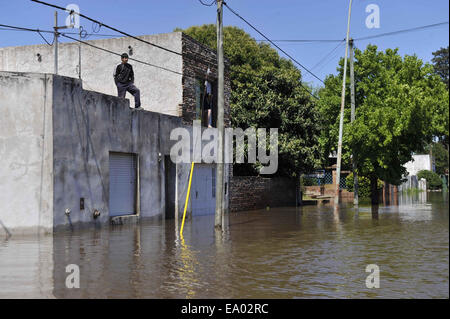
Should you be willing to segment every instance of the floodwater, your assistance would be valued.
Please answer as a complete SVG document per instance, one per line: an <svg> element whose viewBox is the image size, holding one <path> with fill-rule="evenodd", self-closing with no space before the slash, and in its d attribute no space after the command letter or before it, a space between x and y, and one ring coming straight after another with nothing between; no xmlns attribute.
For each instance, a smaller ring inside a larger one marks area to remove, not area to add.
<svg viewBox="0 0 450 319"><path fill-rule="evenodd" d="M12 238L0 241L0 298L15 298L33 297L44 298L449 298L449 216L448 193L424 193L414 197L399 197L398 205L380 206L378 219L372 219L370 207L360 207L358 212L351 206L341 208L338 214L329 206L307 206L300 208L273 208L268 210L234 213L228 215L225 232L213 231L214 216L195 217L185 224L183 240L178 237L173 220L144 222L139 225L108 226L74 231L65 231L38 238ZM69 263L79 265L80 288L66 288L66 267ZM366 267L375 263L380 269L380 288L366 288Z"/></svg>

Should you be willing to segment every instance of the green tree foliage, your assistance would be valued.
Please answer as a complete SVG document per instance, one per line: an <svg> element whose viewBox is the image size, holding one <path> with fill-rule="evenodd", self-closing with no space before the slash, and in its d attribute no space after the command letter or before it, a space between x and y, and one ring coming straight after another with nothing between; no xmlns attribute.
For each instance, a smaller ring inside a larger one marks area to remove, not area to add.
<svg viewBox="0 0 450 319"><path fill-rule="evenodd" d="M301 73L290 61L280 57L277 52L267 44L259 44L244 31L236 27L228 26L224 28L224 53L230 64L231 94L231 121L233 127L239 127L244 130L249 127L262 128L279 128L279 156L278 175L291 176L298 176L302 172L308 172L315 168L319 154L318 140L319 130L318 124L319 120L317 108L311 95L301 87ZM216 36L216 26L211 24L191 27L185 30L175 29L181 31L213 49L217 49ZM257 165L234 165L235 175L255 175Z"/></svg>
<svg viewBox="0 0 450 319"><path fill-rule="evenodd" d="M448 174L448 169L449 169L448 165L449 161L449 153L441 143L433 143L432 148L432 153L435 159L435 161L436 173L440 175L447 174Z"/></svg>
<svg viewBox="0 0 450 319"><path fill-rule="evenodd" d="M435 116L433 124L435 127L434 135L438 137L440 142L444 145L448 153L449 147L449 108L448 93L447 98L446 105L441 105L445 108L437 112L438 116ZM434 57L433 57L432 61L434 68L436 74L440 76L440 77L447 87L447 92L449 89L449 47L445 48L442 48L432 53Z"/></svg>
<svg viewBox="0 0 450 319"><path fill-rule="evenodd" d="M438 50L432 53L434 57L433 57L432 61L434 66L435 71L441 78L443 82L447 85L447 90L449 87L449 47L445 48L441 48Z"/></svg>
<svg viewBox="0 0 450 319"><path fill-rule="evenodd" d="M377 178L397 186L401 181L402 175L406 172L403 165L411 159L412 152L422 152L436 132L448 132L448 91L430 64L425 64L415 56L400 56L397 49L388 49L384 52L377 51L377 47L369 44L364 51L355 49L356 120L350 124L350 93L347 89L343 142L343 163L349 165L351 150L353 150L357 163L358 175L367 177L371 180L372 192L376 192ZM342 84L343 59L341 59L337 74L326 77L325 88L319 92L320 98L319 105L323 127L320 142L324 154L328 154L337 148L337 141L339 125L340 95ZM378 194L372 194L375 201Z"/></svg>
<svg viewBox="0 0 450 319"><path fill-rule="evenodd" d="M358 176L358 197L361 198L369 198L371 193L371 186L369 178L362 176ZM347 175L346 180L346 188L349 192L353 192L354 190L354 186L353 173L351 173ZM380 180L377 181L378 185L378 189L381 190L383 187L383 182Z"/></svg>
<svg viewBox="0 0 450 319"><path fill-rule="evenodd" d="M418 172L417 177L419 180L423 178L427 181L427 188L432 190L439 189L442 187L442 181L438 174L429 170L422 170Z"/></svg>

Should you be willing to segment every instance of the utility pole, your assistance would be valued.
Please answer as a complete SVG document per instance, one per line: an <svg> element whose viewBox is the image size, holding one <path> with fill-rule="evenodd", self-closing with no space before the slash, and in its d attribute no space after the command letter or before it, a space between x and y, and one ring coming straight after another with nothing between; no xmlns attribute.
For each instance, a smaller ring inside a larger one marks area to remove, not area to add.
<svg viewBox="0 0 450 319"><path fill-rule="evenodd" d="M57 11L55 11L54 18L54 41L54 74L58 74L58 30L58 22Z"/></svg>
<svg viewBox="0 0 450 319"><path fill-rule="evenodd" d="M74 26L74 24L72 24L68 26L67 25L63 26L58 26L58 18L57 11L55 11L54 18L54 44L53 42L54 50L54 74L58 74L58 37L59 35L58 30L61 29L73 28Z"/></svg>
<svg viewBox="0 0 450 319"><path fill-rule="evenodd" d="M224 167L223 161L224 157L224 64L223 41L223 0L217 0L217 47L218 69L218 107L217 118L218 140L218 144L216 168L216 198L215 221L215 228L220 229L222 228L223 207L223 195Z"/></svg>
<svg viewBox="0 0 450 319"><path fill-rule="evenodd" d="M348 19L346 39L346 47L344 60L343 77L341 100L339 131L338 151L337 158L336 177L335 194L335 198L334 202L336 208L339 204L340 190L340 178L341 168L342 146L343 125L344 111L345 97L346 79L346 75L347 61L349 41L349 36L350 22L351 14L352 0L350 0L349 8L348 13Z"/></svg>
<svg viewBox="0 0 450 319"><path fill-rule="evenodd" d="M354 60L353 43L353 39L349 39L350 61L350 80L351 102L351 122L355 121L355 95L354 72ZM358 207L359 203L358 192L358 184L357 165L354 151L352 154L352 167L354 183L354 207Z"/></svg>
<svg viewBox="0 0 450 319"><path fill-rule="evenodd" d="M78 68L79 78L81 81L81 46L82 34L82 30L83 30L81 26L80 25L79 32L79 38L80 42L78 43L79 45L79 61Z"/></svg>

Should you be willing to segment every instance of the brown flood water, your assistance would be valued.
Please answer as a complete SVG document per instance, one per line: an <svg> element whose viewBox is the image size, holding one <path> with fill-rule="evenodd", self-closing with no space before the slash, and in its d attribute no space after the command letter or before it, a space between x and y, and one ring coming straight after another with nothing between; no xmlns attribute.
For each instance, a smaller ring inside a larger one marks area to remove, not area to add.
<svg viewBox="0 0 450 319"><path fill-rule="evenodd" d="M360 207L358 214L352 206L342 207L337 215L330 206L307 206L300 208L274 208L267 210L233 213L226 220L228 226L223 233L213 231L214 216L195 217L185 224L184 242L177 237L173 220L146 222L140 224L62 232L38 238L20 238L0 239L0 297L5 298L219 298L449 298L449 216L448 193L425 193L415 197L400 197L398 206L380 206L378 221L371 218L370 207ZM69 264L77 264L80 270L80 289L67 289L65 283L68 274L64 268ZM366 289L365 281L368 274L365 270L368 264L377 264L380 270L380 288Z"/></svg>

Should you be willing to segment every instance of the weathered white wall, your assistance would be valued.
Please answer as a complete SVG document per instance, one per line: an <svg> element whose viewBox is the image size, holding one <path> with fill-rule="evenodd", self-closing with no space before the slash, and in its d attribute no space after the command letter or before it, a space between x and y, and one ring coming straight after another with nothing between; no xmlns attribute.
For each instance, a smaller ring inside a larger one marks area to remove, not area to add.
<svg viewBox="0 0 450 319"><path fill-rule="evenodd" d="M417 175L417 173L421 170L432 170L432 157L428 154L424 154L426 155L413 155L413 160L409 162L407 162L404 166L407 170L410 176L411 175Z"/></svg>
<svg viewBox="0 0 450 319"><path fill-rule="evenodd" d="M22 232L51 231L53 226L53 158L52 111L52 77L44 74L25 74L0 72L0 233L9 233Z"/></svg>
<svg viewBox="0 0 450 319"><path fill-rule="evenodd" d="M133 65L135 76L135 84L141 91L142 107L146 110L172 115L179 116L179 106L182 102L182 76L177 74L130 60L129 63ZM117 96L117 90L112 76L116 66L121 63L120 57L83 44L81 44L82 59L81 66L81 77L83 81L83 88L89 90ZM0 71L54 73L54 62L53 47L44 44L25 46L0 48ZM163 67L181 73L182 69L182 57L128 37L94 40L86 40L89 44L119 53L128 53L128 46L134 48L132 58ZM59 43L58 66L58 74L71 77L78 78L79 50L79 42ZM140 36L144 40L181 53L182 49L181 32ZM134 106L134 99L128 92L126 97L131 99L131 105ZM37 57L38 52L43 57L40 63ZM60 37L60 41L67 41L67 38Z"/></svg>
<svg viewBox="0 0 450 319"><path fill-rule="evenodd" d="M128 108L129 101L113 96L85 90L78 79L48 74L39 74L0 72L0 182L0 229L7 233L13 230L41 227L50 231L58 226L68 226L80 223L95 224L109 222L109 152L136 153L139 159L139 217L164 217L166 212L165 189L165 156L169 155L172 145L177 141L170 141L171 129L184 127L192 137L192 126L184 125L181 118L148 111L138 111ZM178 211L182 213L186 195L190 164L177 164ZM93 219L94 208L101 212L100 218ZM80 198L85 198L85 210L80 210ZM70 215L66 217L65 210L70 209ZM229 181L228 171L224 177ZM210 141L202 141L203 146ZM194 146L190 143L190 152Z"/></svg>

